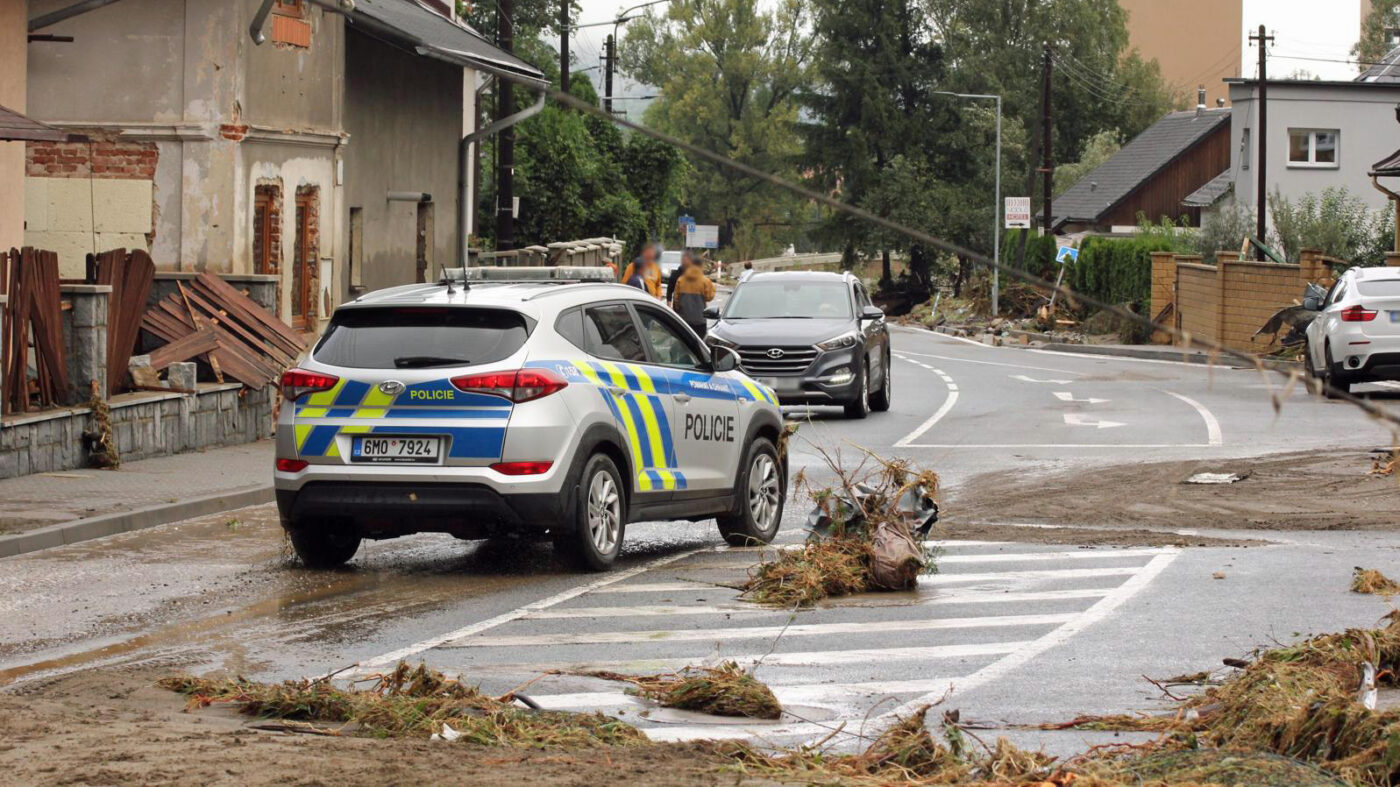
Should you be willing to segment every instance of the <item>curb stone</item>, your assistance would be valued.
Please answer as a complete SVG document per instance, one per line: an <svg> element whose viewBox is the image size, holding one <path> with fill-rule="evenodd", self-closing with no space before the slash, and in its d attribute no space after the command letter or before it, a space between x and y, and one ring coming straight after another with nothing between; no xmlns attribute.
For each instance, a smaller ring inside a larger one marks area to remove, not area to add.
<svg viewBox="0 0 1400 787"><path fill-rule="evenodd" d="M203 516L271 502L275 499L272 485L268 483L184 500L176 503L162 504L57 524L18 534L0 537L0 559L118 534L150 528L194 517Z"/></svg>
<svg viewBox="0 0 1400 787"><path fill-rule="evenodd" d="M1123 357L1204 365L1214 364L1239 369L1249 369L1255 367L1245 365L1235 359L1216 356L1213 362L1211 354L1199 351L1182 352L1178 351L1167 351L1061 343L1052 342L1035 349L1079 354ZM1268 358L1259 358L1264 368L1285 371L1302 371L1302 362Z"/></svg>

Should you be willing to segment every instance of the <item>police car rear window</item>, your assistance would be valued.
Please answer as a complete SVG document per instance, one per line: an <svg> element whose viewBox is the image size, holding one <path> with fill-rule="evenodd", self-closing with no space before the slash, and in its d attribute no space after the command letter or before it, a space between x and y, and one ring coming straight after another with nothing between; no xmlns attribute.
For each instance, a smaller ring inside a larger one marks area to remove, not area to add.
<svg viewBox="0 0 1400 787"><path fill-rule="evenodd" d="M525 316L509 310L420 307L346 309L337 312L312 355L320 363L351 368L432 368L493 363L507 358L521 348L529 336L530 326Z"/></svg>

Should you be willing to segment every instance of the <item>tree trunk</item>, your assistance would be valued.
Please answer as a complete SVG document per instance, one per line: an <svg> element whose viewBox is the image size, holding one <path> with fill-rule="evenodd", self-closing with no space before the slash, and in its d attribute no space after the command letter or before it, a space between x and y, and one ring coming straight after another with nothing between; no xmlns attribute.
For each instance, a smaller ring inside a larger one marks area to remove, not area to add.
<svg viewBox="0 0 1400 787"><path fill-rule="evenodd" d="M885 249L882 253L882 275L880 281L881 286L888 286L892 281L891 257L891 253L889 249Z"/></svg>

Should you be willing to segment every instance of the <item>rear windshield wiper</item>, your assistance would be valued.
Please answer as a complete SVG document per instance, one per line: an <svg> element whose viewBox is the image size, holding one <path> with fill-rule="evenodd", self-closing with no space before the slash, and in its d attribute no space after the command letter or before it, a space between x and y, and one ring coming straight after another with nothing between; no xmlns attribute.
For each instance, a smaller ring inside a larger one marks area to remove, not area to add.
<svg viewBox="0 0 1400 787"><path fill-rule="evenodd" d="M417 368L460 365L466 365L470 363L469 359L435 356L406 356L394 358L395 368Z"/></svg>

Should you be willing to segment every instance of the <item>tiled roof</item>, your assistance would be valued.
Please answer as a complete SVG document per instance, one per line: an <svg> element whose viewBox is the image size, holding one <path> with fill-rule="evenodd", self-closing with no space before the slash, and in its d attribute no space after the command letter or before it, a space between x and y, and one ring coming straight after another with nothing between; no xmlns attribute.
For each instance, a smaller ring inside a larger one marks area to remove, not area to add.
<svg viewBox="0 0 1400 787"><path fill-rule="evenodd" d="M1209 207L1217 202L1227 194L1233 190L1234 183L1233 172L1227 169L1208 182L1198 190L1189 195L1183 200L1183 204L1190 207Z"/></svg>
<svg viewBox="0 0 1400 787"><path fill-rule="evenodd" d="M1170 113L1136 137L1112 157L1079 181L1053 203L1056 224L1072 221L1096 221L1156 174L1230 120L1231 110L1227 108Z"/></svg>
<svg viewBox="0 0 1400 787"><path fill-rule="evenodd" d="M350 17L351 25L363 25L367 32L379 35L416 50L468 66L482 66L511 73L532 81L543 81L543 74L538 68L491 43L469 26L454 21L425 7L414 0L358 0Z"/></svg>
<svg viewBox="0 0 1400 787"><path fill-rule="evenodd" d="M0 106L0 140L17 141L66 141L69 137L68 133L31 119L16 111Z"/></svg>

